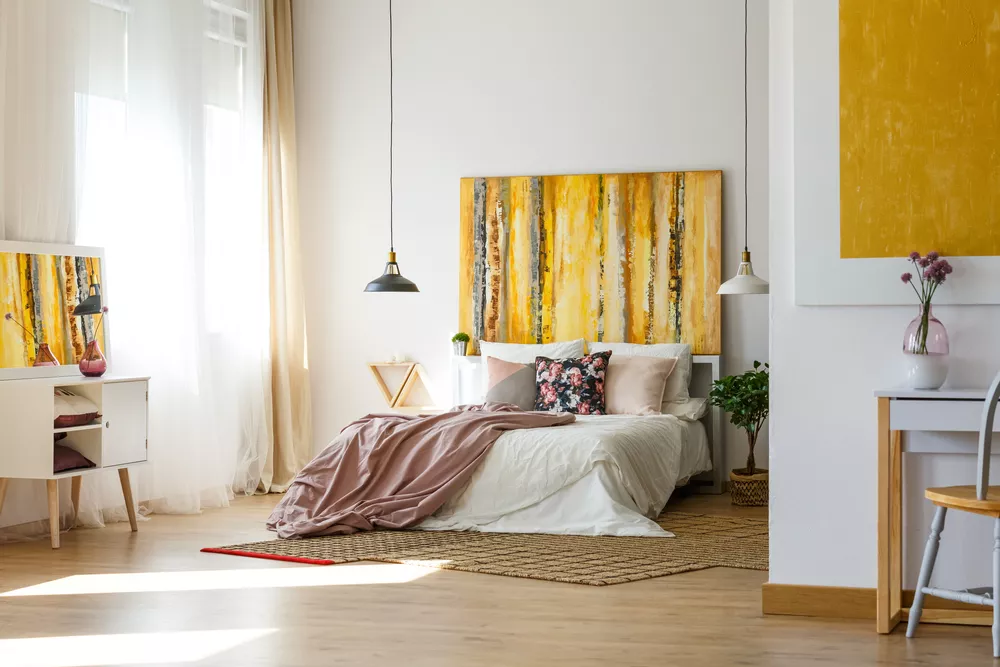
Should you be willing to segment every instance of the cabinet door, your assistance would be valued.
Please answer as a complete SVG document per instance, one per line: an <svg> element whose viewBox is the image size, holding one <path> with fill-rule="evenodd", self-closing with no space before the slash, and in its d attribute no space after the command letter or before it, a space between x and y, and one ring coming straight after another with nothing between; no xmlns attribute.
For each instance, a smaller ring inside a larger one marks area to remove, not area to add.
<svg viewBox="0 0 1000 667"><path fill-rule="evenodd" d="M147 412L147 383L142 381L105 383L103 387L103 417L104 421L102 465L106 467L143 461L147 460L147 430L146 426Z"/></svg>

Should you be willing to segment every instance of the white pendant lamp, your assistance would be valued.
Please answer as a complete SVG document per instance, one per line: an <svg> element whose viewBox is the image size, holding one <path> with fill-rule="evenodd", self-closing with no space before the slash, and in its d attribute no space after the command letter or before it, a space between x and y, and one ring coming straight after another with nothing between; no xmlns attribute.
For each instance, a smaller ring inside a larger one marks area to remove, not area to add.
<svg viewBox="0 0 1000 667"><path fill-rule="evenodd" d="M745 0L744 70L744 105L745 119L744 181L745 209L745 244L740 264L735 276L721 285L717 293L722 295L769 294L769 283L755 275L752 267L751 256L748 246L748 220L749 216L748 197L748 74L747 64L748 44L748 0Z"/></svg>

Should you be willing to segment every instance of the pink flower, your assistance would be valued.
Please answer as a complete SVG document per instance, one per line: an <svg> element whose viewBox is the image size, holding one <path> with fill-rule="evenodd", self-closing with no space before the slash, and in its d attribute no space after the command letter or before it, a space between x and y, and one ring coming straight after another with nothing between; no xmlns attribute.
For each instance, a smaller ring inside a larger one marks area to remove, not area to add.
<svg viewBox="0 0 1000 667"><path fill-rule="evenodd" d="M536 364L537 370L542 371L540 370L545 370L547 366L547 362L543 360L537 360Z"/></svg>
<svg viewBox="0 0 1000 667"><path fill-rule="evenodd" d="M585 415L590 414L590 406L586 403L581 403L578 407L578 413Z"/></svg>
<svg viewBox="0 0 1000 667"><path fill-rule="evenodd" d="M927 259L928 259L932 262L934 262L939 259L939 253L935 251L932 251L927 254Z"/></svg>
<svg viewBox="0 0 1000 667"><path fill-rule="evenodd" d="M601 368L605 363L604 358L599 356L593 358L593 366L597 368Z"/></svg>
<svg viewBox="0 0 1000 667"><path fill-rule="evenodd" d="M568 372L569 379L570 383L573 387L580 387L583 383L583 379L582 372L577 368L571 368Z"/></svg>
<svg viewBox="0 0 1000 667"><path fill-rule="evenodd" d="M927 257L923 257L916 261L916 264L922 268L925 268L929 266L931 262Z"/></svg>
<svg viewBox="0 0 1000 667"><path fill-rule="evenodd" d="M912 279L912 274L908 272L906 272L901 275L901 279L903 283L909 283Z"/></svg>
<svg viewBox="0 0 1000 667"><path fill-rule="evenodd" d="M915 261L919 260L921 256L920 255L917 251L914 251L909 254L909 259L913 261Z"/></svg>
<svg viewBox="0 0 1000 667"><path fill-rule="evenodd" d="M557 376L561 374L563 370L563 365L557 362L553 362L550 367L549 371L553 377Z"/></svg>
<svg viewBox="0 0 1000 667"><path fill-rule="evenodd" d="M604 392L604 383L602 380L598 380L595 384L595 389L596 393L601 394L605 393Z"/></svg>

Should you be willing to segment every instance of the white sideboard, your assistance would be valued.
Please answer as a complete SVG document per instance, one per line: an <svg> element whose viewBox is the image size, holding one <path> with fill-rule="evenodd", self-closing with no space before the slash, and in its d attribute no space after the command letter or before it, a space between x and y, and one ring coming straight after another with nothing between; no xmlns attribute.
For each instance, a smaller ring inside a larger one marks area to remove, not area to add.
<svg viewBox="0 0 1000 667"><path fill-rule="evenodd" d="M72 497L75 513L78 509L82 477L100 470L117 468L132 531L138 530L127 466L145 462L147 458L148 377L113 377L90 378L78 376L6 380L0 381L0 513L2 509L8 479L27 479L46 480L48 488L50 530L53 549L59 547L59 515L58 480L72 477ZM97 405L101 418L88 425L54 429L54 395L58 387L87 398ZM68 434L58 443L76 450L96 465L92 468L54 473L54 436L60 433Z"/></svg>

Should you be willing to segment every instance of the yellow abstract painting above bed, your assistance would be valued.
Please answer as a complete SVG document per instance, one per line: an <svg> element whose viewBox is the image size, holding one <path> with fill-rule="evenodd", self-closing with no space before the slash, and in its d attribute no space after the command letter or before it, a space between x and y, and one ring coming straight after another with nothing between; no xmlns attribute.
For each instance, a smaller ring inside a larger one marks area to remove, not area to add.
<svg viewBox="0 0 1000 667"><path fill-rule="evenodd" d="M476 340L537 343L584 338L589 341L691 344L694 354L719 354L721 349L720 305L717 293L721 278L721 171L466 178L461 180L460 290L460 327Z"/></svg>
<svg viewBox="0 0 1000 667"><path fill-rule="evenodd" d="M24 326L37 341L46 343L61 365L77 364L85 351L87 342L92 340L97 319L93 316L73 317L73 309L89 294L90 284L101 284L102 271L101 258L13 252L0 252L0 368L27 368L34 364L37 349L33 341L12 321L5 319L7 313ZM98 333L98 345L107 350L103 327Z"/></svg>

